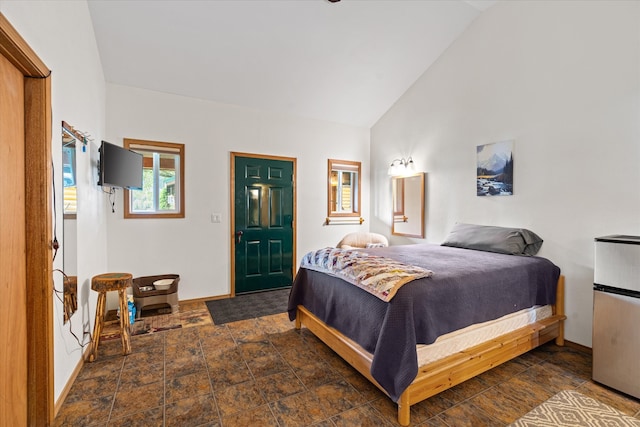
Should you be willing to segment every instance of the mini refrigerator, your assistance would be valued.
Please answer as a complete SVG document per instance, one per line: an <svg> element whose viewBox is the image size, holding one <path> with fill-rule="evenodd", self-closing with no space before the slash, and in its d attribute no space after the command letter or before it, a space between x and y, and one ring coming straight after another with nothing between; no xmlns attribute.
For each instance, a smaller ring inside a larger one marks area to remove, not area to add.
<svg viewBox="0 0 640 427"><path fill-rule="evenodd" d="M592 374L593 380L640 399L640 236L611 235L595 238L595 245L593 324L593 369Z"/></svg>

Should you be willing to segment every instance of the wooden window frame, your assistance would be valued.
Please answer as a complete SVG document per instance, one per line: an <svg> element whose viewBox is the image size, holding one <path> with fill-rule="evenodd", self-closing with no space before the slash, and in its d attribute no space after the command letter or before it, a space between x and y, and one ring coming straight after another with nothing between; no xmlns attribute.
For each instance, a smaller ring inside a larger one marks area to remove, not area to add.
<svg viewBox="0 0 640 427"><path fill-rule="evenodd" d="M327 218L351 218L353 217L360 218L361 214L361 195L362 191L361 184L361 179L362 173L361 162L344 160L328 159L327 188ZM343 171L357 171L357 195L354 199L352 196L352 205L357 204L356 208L351 210L353 212L338 212L332 211L332 188L331 175L334 170ZM343 169L339 167L343 165Z"/></svg>
<svg viewBox="0 0 640 427"><path fill-rule="evenodd" d="M124 219L130 219L153 218L157 219L166 218L185 218L185 145L180 143L164 142L142 140L125 138L123 147L134 151L139 150L149 152L167 153L176 154L180 156L178 179L179 195L178 199L179 207L177 212L154 212L136 213L130 211L130 190L124 188Z"/></svg>

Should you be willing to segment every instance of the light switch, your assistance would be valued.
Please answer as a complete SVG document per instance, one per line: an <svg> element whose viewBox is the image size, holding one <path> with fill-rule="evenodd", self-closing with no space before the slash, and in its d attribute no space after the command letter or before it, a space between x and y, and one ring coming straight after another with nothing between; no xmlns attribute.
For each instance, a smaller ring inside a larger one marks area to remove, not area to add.
<svg viewBox="0 0 640 427"><path fill-rule="evenodd" d="M221 214L219 213L212 213L211 216L211 222L214 223L221 223Z"/></svg>

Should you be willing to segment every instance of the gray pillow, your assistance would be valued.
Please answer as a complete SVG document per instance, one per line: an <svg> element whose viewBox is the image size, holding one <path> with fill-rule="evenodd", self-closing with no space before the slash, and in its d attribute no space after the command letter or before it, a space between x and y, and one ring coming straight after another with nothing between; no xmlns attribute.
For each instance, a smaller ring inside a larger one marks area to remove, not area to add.
<svg viewBox="0 0 640 427"><path fill-rule="evenodd" d="M442 245L493 252L518 255L534 255L538 252L544 240L530 230L519 228L511 228L470 224L456 223L452 230L445 240Z"/></svg>

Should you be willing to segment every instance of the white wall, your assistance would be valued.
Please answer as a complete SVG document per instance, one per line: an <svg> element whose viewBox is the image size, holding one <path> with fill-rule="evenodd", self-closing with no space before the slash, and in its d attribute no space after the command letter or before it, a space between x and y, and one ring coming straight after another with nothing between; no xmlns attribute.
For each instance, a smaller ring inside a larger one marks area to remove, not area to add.
<svg viewBox="0 0 640 427"><path fill-rule="evenodd" d="M566 336L568 340L587 346L591 346L592 297L594 237L615 233L640 235L640 2L557 1L553 2L520 1L498 3L479 17L466 31L373 128L371 133L373 231L388 232L391 208L390 184L385 172L392 158L411 155L419 168L427 172L427 242L441 243L456 221L530 228L542 236L545 242L540 253L560 266L566 278ZM510 197L477 197L475 193L476 146L514 138L514 195ZM395 243L408 241L394 238Z"/></svg>
<svg viewBox="0 0 640 427"><path fill-rule="evenodd" d="M56 257L53 268L64 269L62 252L64 247L62 226L61 124L63 120L80 130L89 132L98 142L104 131L105 84L89 14L86 2L36 1L23 2L11 1L0 1L0 10L36 53L52 71L52 152L54 161L56 188L57 234L63 248ZM89 331L94 319L97 296L90 289L90 277L106 271L106 227L105 206L100 188L95 185L96 144L92 144L85 153L79 152L77 157L78 181L77 251L78 299L78 310L71 318L71 328L76 335L82 338L82 329ZM62 304L54 297L54 361L55 399L59 396L81 358L82 350L71 334L69 323L63 324ZM62 275L57 272L53 274L56 288L62 291Z"/></svg>
<svg viewBox="0 0 640 427"><path fill-rule="evenodd" d="M297 158L297 262L307 252L319 247L335 245L347 231L369 230L369 130L340 124L267 113L190 98L117 85L107 84L107 140L122 146L124 138L185 143L186 218L182 219L123 219L122 191L117 191L116 212L108 214L108 268L113 271L129 271L135 276L174 273L181 275L179 298L185 300L230 294L230 152L254 153ZM362 161L363 185L362 203L365 222L362 226L346 225L322 226L327 212L327 162L329 158ZM222 223L210 223L211 213L222 213Z"/></svg>
<svg viewBox="0 0 640 427"><path fill-rule="evenodd" d="M90 277L109 271L129 271L137 275L153 274L164 271L178 272L182 276L180 298L187 299L229 294L229 151L250 152L297 157L298 213L297 257L322 245L334 245L346 232L368 229L368 221L362 226L322 226L326 211L326 172L328 158L363 161L363 216L368 220L369 130L336 124L268 114L186 98L109 85L109 102L105 98L105 84L87 5L84 1L39 1L21 2L0 0L0 10L52 71L53 153L55 170L61 171L61 150L60 125L63 120L93 137L85 153L79 151L77 157L78 204L77 237L78 312L71 317L71 330L81 338L83 330L92 331L97 296L90 288ZM102 138L121 145L123 137L186 143L186 218L182 220L122 220L122 194L117 199L115 215L108 208L108 198L96 184L97 149ZM62 304L54 298L54 363L55 399L59 397L81 358L82 350L70 333L70 324L63 324ZM56 177L57 234L62 245L53 267L64 271L63 259L62 180L59 172ZM208 220L212 212L223 213L222 224L213 224ZM109 110L110 129L105 133L105 107ZM54 277L58 289L62 288L61 274L56 273Z"/></svg>
<svg viewBox="0 0 640 427"><path fill-rule="evenodd" d="M640 45L640 7L638 2L502 2L485 12L371 130L371 154L367 129L278 115L108 84L106 105L108 128L105 132L105 85L86 2L60 1L0 1L0 9L52 71L53 149L55 171L61 171L59 128L62 119L95 138L86 153L78 153L78 260L79 311L72 317L73 332L80 334L93 324L96 295L90 289L90 277L111 270L125 270L140 276L166 270L181 273L181 300L229 293L229 151L252 152L298 158L298 259L309 250L336 243L346 232L369 229L389 236L391 215L391 185L386 173L390 160L410 154L427 174L427 241L441 242L456 221L529 227L546 238L541 254L559 264L567 278L567 339L590 346L594 236L615 233L640 234ZM187 218L180 220L123 220L121 193L117 201L115 214L107 213L107 196L95 185L97 145L102 138L121 145L124 137L186 143ZM363 226L322 226L326 211L326 158L363 161ZM498 198L475 197L475 146L505 139L515 139L515 196ZM54 369L56 399L66 384L82 355L63 320L61 303L54 301ZM62 239L62 191L56 187L58 239ZM209 222L211 212L223 213L221 225ZM63 269L61 252L53 265ZM394 243L418 240L393 238ZM60 275L56 275L56 287L61 288Z"/></svg>

